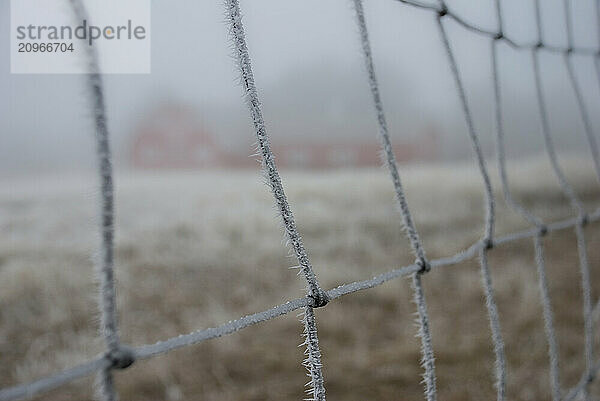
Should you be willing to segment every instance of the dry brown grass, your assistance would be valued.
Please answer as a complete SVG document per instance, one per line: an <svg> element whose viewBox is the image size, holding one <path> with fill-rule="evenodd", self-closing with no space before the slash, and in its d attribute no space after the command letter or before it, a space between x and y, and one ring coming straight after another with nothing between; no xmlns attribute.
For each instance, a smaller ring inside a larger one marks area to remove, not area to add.
<svg viewBox="0 0 600 401"><path fill-rule="evenodd" d="M180 173L118 177L117 210L118 295L122 336L126 342L136 345L215 325L303 295L303 281L287 268L295 264L282 245L282 233L269 196L256 173ZM96 247L95 192L91 181L64 178L6 183L0 197L0 225L3 236L0 256L0 386L8 386L33 379L96 355L103 347L96 334L97 323L91 255ZM122 400L302 400L305 376L298 318L294 313L217 340L213 340L135 365L116 376ZM325 288L360 279L413 262L400 226L391 186L383 170L327 173L283 173L300 228L318 275ZM402 278L375 289L343 297L317 312L327 390L331 400L422 400L418 345L409 282ZM439 398L447 401L495 399L492 376L493 354L477 264L473 261L431 273L424 279L437 362ZM547 356L531 239L493 249L490 260L508 358L508 390L510 400L549 400ZM482 212L480 180L474 172L461 166L410 168L404 175L410 203L430 258L450 255L474 242L481 233ZM569 230L549 236L546 243L549 278L558 332L563 382L567 386L575 384L583 368L581 294L574 234ZM524 173L513 175L518 197L547 218L557 219L569 215L569 210L543 164L532 162L519 166ZM588 204L597 206L600 194L592 176L573 162L569 177ZM595 298L600 290L600 229L596 223L586 229ZM48 400L91 400L93 392L90 378L38 398ZM500 202L498 233L506 233L526 226Z"/></svg>

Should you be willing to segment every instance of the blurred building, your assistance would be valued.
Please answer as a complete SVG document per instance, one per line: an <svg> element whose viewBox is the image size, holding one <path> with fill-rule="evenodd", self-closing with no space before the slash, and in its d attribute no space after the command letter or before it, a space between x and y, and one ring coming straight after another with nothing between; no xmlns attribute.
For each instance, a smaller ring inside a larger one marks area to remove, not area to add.
<svg viewBox="0 0 600 401"><path fill-rule="evenodd" d="M202 126L193 109L179 104L168 103L155 108L143 121L137 128L134 134L131 150L131 161L134 167L141 168L210 168L219 167L222 157L220 148L212 136Z"/></svg>
<svg viewBox="0 0 600 401"><path fill-rule="evenodd" d="M237 150L227 149L221 144L204 127L192 108L170 103L158 106L138 127L134 134L131 152L131 164L137 168L165 169L170 168L195 169L210 168L253 168L257 166L256 158L247 155L257 153L251 148ZM302 141L278 138L272 147L278 166L284 168L309 169L353 168L374 167L381 165L380 146L374 133L369 133L373 139L369 141L359 141L350 139L334 138L328 140L310 139ZM415 161L432 161L438 158L437 138L434 131L430 130L414 141L399 141L395 137L393 150L399 163Z"/></svg>
<svg viewBox="0 0 600 401"><path fill-rule="evenodd" d="M381 152L381 146L373 134L373 140L369 141L346 140L342 139L326 141L316 140L297 142L287 142L272 145L276 157L277 164L282 167L305 169L322 169L351 167L356 168L374 167L382 165ZM397 141L393 146L393 151L398 162L403 163L420 160L433 161L437 156L437 144L434 135L425 135L421 140L413 142L405 141Z"/></svg>

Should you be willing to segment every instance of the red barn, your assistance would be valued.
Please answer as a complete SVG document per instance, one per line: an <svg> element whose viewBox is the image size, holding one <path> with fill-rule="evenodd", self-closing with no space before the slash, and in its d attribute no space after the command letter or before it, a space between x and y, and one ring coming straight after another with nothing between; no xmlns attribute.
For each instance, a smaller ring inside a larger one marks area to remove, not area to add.
<svg viewBox="0 0 600 401"><path fill-rule="evenodd" d="M380 157L381 147L375 137L372 142L348 141L326 142L319 141L286 143L273 146L277 164L282 167L318 169L353 167L359 168L380 166L382 162ZM413 143L404 142L393 145L393 150L398 162L407 162L420 159L432 160L434 147L418 146Z"/></svg>
<svg viewBox="0 0 600 401"><path fill-rule="evenodd" d="M141 168L206 168L219 166L221 153L218 145L203 127L192 109L181 105L170 104L158 108L145 119L136 130L131 151L131 159L133 166Z"/></svg>
<svg viewBox="0 0 600 401"><path fill-rule="evenodd" d="M205 130L194 109L178 104L166 104L155 109L138 127L134 136L131 157L133 166L139 168L179 168L188 169L211 168L258 168L257 157L248 157L256 151L251 148L248 140L247 151L227 151ZM327 140L309 139L301 141L278 137L273 140L272 147L277 165L282 168L316 169L376 167L381 165L380 153L381 149L374 132L367 132L364 137L371 137L366 141L360 141L337 138ZM397 137L393 139L393 150L399 163L404 163L418 160L427 161L435 160L437 156L437 142L435 132L429 131L420 136L418 140L402 141Z"/></svg>

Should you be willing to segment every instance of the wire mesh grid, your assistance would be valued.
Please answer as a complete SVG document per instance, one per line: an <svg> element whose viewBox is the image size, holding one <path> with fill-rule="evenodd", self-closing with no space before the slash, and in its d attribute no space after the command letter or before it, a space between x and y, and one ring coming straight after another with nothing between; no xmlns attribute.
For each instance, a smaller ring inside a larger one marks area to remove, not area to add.
<svg viewBox="0 0 600 401"><path fill-rule="evenodd" d="M300 270L306 281L306 296L220 325L171 338L154 344L131 347L120 342L117 321L114 268L114 217L112 164L101 74L94 48L89 46L86 55L89 66L88 84L95 121L97 152L101 190L101 256L98 268L100 278L99 293L99 307L101 314L101 334L106 344L106 353L72 368L36 381L0 390L0 400L26 399L95 373L99 373L100 397L103 401L118 400L118 394L113 382L113 370L129 368L136 360L147 359L173 350L230 334L260 322L264 322L300 309L304 310L305 365L311 378L308 391L311 400L325 401L325 388L314 309L326 306L330 302L345 295L372 288L399 277L411 276L418 317L418 335L421 341L424 393L428 401L437 400L434 350L422 281L427 273L478 257L495 357L495 383L498 401L506 399L506 358L487 254L491 249L511 242L533 238L544 325L548 348L549 380L553 401L570 401L582 397L588 400L588 390L600 367L600 360L596 359L593 347L594 330L593 317L599 310L592 306L590 275L584 227L600 220L600 208L588 213L566 178L557 157L548 119L539 58L541 51L562 54L571 87L574 93L597 176L600 182L600 159L598 146L572 60L574 54L592 58L600 81L600 50L596 48L576 47L574 43L570 0L563 0L567 42L567 47L552 46L544 42L540 0L535 0L536 42L521 42L505 34L501 0L495 0L496 29L486 29L471 23L452 10L444 0L429 4L418 0L395 0L409 7L420 8L435 18L458 94L476 164L482 179L485 202L485 226L482 238L463 251L449 257L428 260L408 205L393 151L374 65L362 0L352 0L381 143L383 163L388 168L400 209L401 221L416 259L413 264L386 272L367 280L349 283L329 290L322 289L313 270L285 193L266 130L243 27L239 0L225 0L226 13L245 98L253 121L264 171L287 235L289 245L297 258ZM574 217L554 222L545 222L513 198L509 187L506 164L501 85L498 64L498 44L502 42L516 50L531 52L538 108L545 147L553 172L574 213ZM496 153L503 195L507 204L530 224L531 228L501 236L494 236L495 202L486 161L483 155L461 75L446 28L446 20L451 20L477 35L489 38L496 125ZM585 369L578 383L573 388L563 388L560 381L558 348L546 273L544 253L544 237L552 231L575 229L583 298ZM80 19L88 18L82 0L70 0L74 14ZM596 4L598 33L600 42L600 0Z"/></svg>

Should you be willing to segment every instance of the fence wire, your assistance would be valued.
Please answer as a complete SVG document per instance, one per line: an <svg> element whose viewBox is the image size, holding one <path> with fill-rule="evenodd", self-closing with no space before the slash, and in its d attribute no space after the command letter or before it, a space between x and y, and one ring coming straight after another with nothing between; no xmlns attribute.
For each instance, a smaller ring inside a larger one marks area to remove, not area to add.
<svg viewBox="0 0 600 401"><path fill-rule="evenodd" d="M408 205L393 151L376 74L362 0L352 0L370 89L377 120L383 160L389 171L399 206L402 224L416 259L413 264L388 271L367 280L349 283L324 291L320 286L297 228L271 149L255 83L238 0L225 0L225 6L233 48L238 64L244 96L253 121L264 171L275 200L290 246L298 261L300 270L306 281L306 296L217 326L134 348L120 343L117 321L114 269L114 217L112 164L101 74L98 67L97 55L91 46L86 54L89 69L88 84L95 123L101 194L101 244L98 264L101 323L101 334L105 341L107 351L102 355L69 369L33 382L0 390L0 401L30 398L91 374L99 373L100 397L103 401L115 401L119 398L113 382L113 370L128 368L136 360L147 359L184 347L227 335L300 309L304 310L305 365L311 378L309 392L310 400L325 401L325 388L314 309L326 306L329 302L346 295L376 287L396 278L411 276L419 326L418 335L421 341L424 390L427 401L437 400L434 350L422 281L429 271L458 264L478 256L495 355L495 382L498 401L505 400L507 370L501 329L488 262L487 253L493 248L532 237L547 342L552 400L572 401L582 396L587 400L589 387L600 369L600 360L595 359L593 346L594 330L594 316L600 314L600 300L593 309L587 248L584 226L600 221L600 208L588 213L565 176L557 156L550 130L540 64L540 51L563 54L569 83L573 91L596 172L600 182L600 152L574 66L573 55L592 57L600 86L600 49L576 47L573 37L573 23L570 0L563 0L567 42L567 47L549 45L544 42L540 0L535 0L535 25L538 36L537 42L521 42L505 34L501 0L495 0L496 30L487 29L471 23L449 8L444 0L432 4L414 0L396 0L404 5L432 12L436 19L452 76L456 86L476 164L483 182L485 205L483 234L481 239L457 254L444 258L428 260ZM506 152L498 48L501 42L514 49L530 51L542 134L548 158L561 190L577 215L567 219L547 224L512 196L506 166ZM458 65L443 20L450 20L475 34L490 38L490 48L496 127L496 154L502 192L507 205L531 225L530 229L495 237L495 202L487 166L481 148ZM544 237L552 232L574 228L576 236L583 298L585 370L577 384L566 391L562 389L559 374L559 355L545 266ZM77 19L87 19L87 13L81 0L69 0ZM600 46L600 0L595 5Z"/></svg>
<svg viewBox="0 0 600 401"><path fill-rule="evenodd" d="M270 146L262 113L261 106L254 80L250 58L247 47L238 0L227 0L226 5L231 37L240 72L246 102L250 110L256 133L264 171L272 191L290 243L307 283L307 297L312 300L305 308L303 321L306 352L306 358L303 364L308 369L311 379L309 390L312 394L311 398L317 401L325 401L325 390L318 339L316 321L313 308L325 306L328 302L328 297L319 285L296 225L292 212L286 197Z"/></svg>
<svg viewBox="0 0 600 401"><path fill-rule="evenodd" d="M425 392L427 401L436 401L436 381L434 355L425 296L423 291L421 275L431 269L430 263L427 261L422 243L412 218L401 181L391 143L375 70L362 2L362 0L354 0L356 19L359 29L363 54L373 101L378 123L383 159L388 168L394 187L401 214L403 226L413 252L417 258L415 263L421 268L413 274L412 282L414 294L414 301L417 307L419 326L418 335L421 339L422 357L421 361L424 371L423 379L426 385Z"/></svg>
<svg viewBox="0 0 600 401"><path fill-rule="evenodd" d="M111 363L100 371L98 378L99 398L105 401L118 401L118 396L114 384L112 369L128 367L133 361L133 355L129 347L122 346L119 337L116 304L116 295L114 271L114 191L112 161L105 105L103 84L96 49L92 46L85 46L85 55L89 72L87 81L95 123L96 137L96 150L101 192L100 223L101 244L98 265L99 284L100 334L104 337L107 349L106 358ZM70 0L72 11L77 20L89 20L89 16L82 0Z"/></svg>

